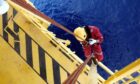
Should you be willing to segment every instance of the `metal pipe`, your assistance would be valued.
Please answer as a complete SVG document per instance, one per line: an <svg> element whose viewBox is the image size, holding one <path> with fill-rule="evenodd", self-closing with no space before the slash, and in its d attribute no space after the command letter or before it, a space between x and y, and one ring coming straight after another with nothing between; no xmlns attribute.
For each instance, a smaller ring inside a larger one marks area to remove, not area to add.
<svg viewBox="0 0 140 84"><path fill-rule="evenodd" d="M108 73L111 75L113 75L115 73L113 72L102 63L100 62L98 62L98 65L102 68Z"/></svg>

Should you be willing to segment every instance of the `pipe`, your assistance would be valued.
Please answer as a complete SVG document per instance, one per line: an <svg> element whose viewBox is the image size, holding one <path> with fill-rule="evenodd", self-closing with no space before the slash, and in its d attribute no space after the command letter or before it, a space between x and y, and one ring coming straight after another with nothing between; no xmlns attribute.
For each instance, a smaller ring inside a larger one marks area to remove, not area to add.
<svg viewBox="0 0 140 84"><path fill-rule="evenodd" d="M115 73L113 72L103 64L100 62L98 62L98 65L102 68L108 73L111 75L113 75Z"/></svg>

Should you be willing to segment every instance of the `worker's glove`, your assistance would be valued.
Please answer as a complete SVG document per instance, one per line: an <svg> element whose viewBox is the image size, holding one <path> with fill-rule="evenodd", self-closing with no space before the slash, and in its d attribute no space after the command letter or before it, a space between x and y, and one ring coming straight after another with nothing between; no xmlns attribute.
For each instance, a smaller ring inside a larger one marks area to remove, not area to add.
<svg viewBox="0 0 140 84"><path fill-rule="evenodd" d="M99 42L97 41L99 40L97 40L90 38L89 40L89 44L92 45Z"/></svg>
<svg viewBox="0 0 140 84"><path fill-rule="evenodd" d="M83 45L81 46L87 46L88 44L88 42L84 41L79 43Z"/></svg>

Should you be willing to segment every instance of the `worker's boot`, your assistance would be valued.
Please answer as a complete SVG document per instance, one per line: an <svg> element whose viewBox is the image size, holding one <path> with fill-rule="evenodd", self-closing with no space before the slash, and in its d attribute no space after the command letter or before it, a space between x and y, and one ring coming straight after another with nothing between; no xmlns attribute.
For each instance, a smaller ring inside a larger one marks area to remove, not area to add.
<svg viewBox="0 0 140 84"><path fill-rule="evenodd" d="M94 57L91 58L95 65L99 64L98 63L97 59Z"/></svg>

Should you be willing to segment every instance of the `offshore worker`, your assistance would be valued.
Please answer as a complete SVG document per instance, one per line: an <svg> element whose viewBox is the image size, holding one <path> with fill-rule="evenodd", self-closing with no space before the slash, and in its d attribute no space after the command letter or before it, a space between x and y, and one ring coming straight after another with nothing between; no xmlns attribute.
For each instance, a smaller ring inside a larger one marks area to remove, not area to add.
<svg viewBox="0 0 140 84"><path fill-rule="evenodd" d="M101 46L101 44L103 41L103 36L100 31L98 27L94 26L86 26L82 27L79 27L74 30L74 34L77 36L75 36L78 41L80 41L80 42L82 45L85 56L87 58L90 56L94 56L95 59L99 61L102 61L104 57L103 54Z"/></svg>

